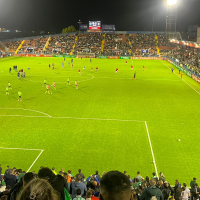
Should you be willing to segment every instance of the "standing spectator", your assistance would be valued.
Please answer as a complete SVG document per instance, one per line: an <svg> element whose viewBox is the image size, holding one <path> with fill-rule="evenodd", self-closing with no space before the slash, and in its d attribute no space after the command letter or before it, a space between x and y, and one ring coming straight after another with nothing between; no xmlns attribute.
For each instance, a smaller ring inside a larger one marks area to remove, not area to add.
<svg viewBox="0 0 200 200"><path fill-rule="evenodd" d="M16 174L14 169L12 170L11 170L9 174L5 174L4 177L4 179L7 187L8 185L12 188L16 183L16 175L15 177Z"/></svg>
<svg viewBox="0 0 200 200"><path fill-rule="evenodd" d="M46 167L44 167L40 169L38 173L38 177L44 179L48 180L52 187L59 193L61 200L64 200L65 197L64 192L64 187L67 191L68 189L68 187L66 179L65 179L60 175L55 175L52 171L52 170Z"/></svg>
<svg viewBox="0 0 200 200"><path fill-rule="evenodd" d="M189 198L190 196L190 191L187 187L186 183L183 183L183 187L185 187L185 190L188 196ZM192 198L191 197L191 199L192 199Z"/></svg>
<svg viewBox="0 0 200 200"><path fill-rule="evenodd" d="M68 170L68 173L67 182L69 190L71 189L72 177L71 170Z"/></svg>
<svg viewBox="0 0 200 200"><path fill-rule="evenodd" d="M7 165L6 170L4 174L4 175L9 174L11 173L11 169L10 169L9 165Z"/></svg>
<svg viewBox="0 0 200 200"><path fill-rule="evenodd" d="M130 181L130 183L133 183L133 180L130 176L129 174L128 177Z"/></svg>
<svg viewBox="0 0 200 200"><path fill-rule="evenodd" d="M175 180L174 192L176 193L176 190L179 188L181 188L181 185L178 180ZM180 192L180 191L179 190L179 192Z"/></svg>
<svg viewBox="0 0 200 200"><path fill-rule="evenodd" d="M161 171L160 174L159 180L161 180L161 181L165 182L165 177L163 173Z"/></svg>
<svg viewBox="0 0 200 200"><path fill-rule="evenodd" d="M198 200L199 199L200 189L200 188L199 188L197 183L195 183L195 187L192 188L191 191L193 198L193 200Z"/></svg>
<svg viewBox="0 0 200 200"><path fill-rule="evenodd" d="M194 177L192 181L191 180L190 185L191 189L194 188L197 181L198 180Z"/></svg>
<svg viewBox="0 0 200 200"><path fill-rule="evenodd" d="M91 199L92 200L100 200L98 198L93 195L95 194L94 190L90 189L92 190L90 190L92 194Z"/></svg>
<svg viewBox="0 0 200 200"><path fill-rule="evenodd" d="M87 188L89 189L93 189L94 190L98 187L99 183L98 179L97 179L95 174L94 176L92 175L90 176L86 179L87 184Z"/></svg>
<svg viewBox="0 0 200 200"><path fill-rule="evenodd" d="M146 183L147 187L150 185L149 177L147 175L145 179L143 182L144 183Z"/></svg>
<svg viewBox="0 0 200 200"><path fill-rule="evenodd" d="M162 192L163 186L163 182L164 181L160 180L157 182L157 186L156 184L157 188L159 188Z"/></svg>
<svg viewBox="0 0 200 200"><path fill-rule="evenodd" d="M182 187L181 198L183 200L189 200L187 199L191 196L189 194L189 197L185 187Z"/></svg>
<svg viewBox="0 0 200 200"><path fill-rule="evenodd" d="M124 174L118 171L111 171L102 176L104 177L102 177L100 180L100 200L119 200L117 199L124 200L130 200L131 196L130 182L127 176Z"/></svg>
<svg viewBox="0 0 200 200"><path fill-rule="evenodd" d="M98 171L95 171L97 172L93 175L96 175L96 177L100 182L100 176Z"/></svg>
<svg viewBox="0 0 200 200"><path fill-rule="evenodd" d="M156 180L156 183L158 181L158 177L157 177L155 172L153 172L152 175L154 176L151 178Z"/></svg>
<svg viewBox="0 0 200 200"><path fill-rule="evenodd" d="M78 170L79 174L82 178L81 179L83 183L85 178L85 177L83 173L81 173L81 169Z"/></svg>
<svg viewBox="0 0 200 200"><path fill-rule="evenodd" d="M72 189L72 198L75 198L76 191L78 188L81 189L81 195L82 197L86 195L85 194L87 190L85 183L81 182L81 176L78 174L77 174L71 185Z"/></svg>
<svg viewBox="0 0 200 200"><path fill-rule="evenodd" d="M22 172L22 169L19 169L18 172L19 176L18 174L18 178L17 182L20 182L20 179L26 174Z"/></svg>
<svg viewBox="0 0 200 200"><path fill-rule="evenodd" d="M153 197L151 196L155 196L157 199L158 200L164 200L163 195L161 191L161 190L156 187L156 182L155 178L152 178L150 181L150 187L146 188L142 193L141 198L140 196L140 200L149 200Z"/></svg>
<svg viewBox="0 0 200 200"><path fill-rule="evenodd" d="M76 197L72 200L85 200L85 199L81 197L81 189L79 187L76 191Z"/></svg>
<svg viewBox="0 0 200 200"><path fill-rule="evenodd" d="M170 194L173 195L174 195L174 191L173 190L167 181L165 181L162 191L164 199L164 200L168 200Z"/></svg>
<svg viewBox="0 0 200 200"><path fill-rule="evenodd" d="M128 176L127 175L127 171L124 171L124 175Z"/></svg>
<svg viewBox="0 0 200 200"><path fill-rule="evenodd" d="M91 190L88 190L86 194L86 200L91 200L92 194Z"/></svg>
<svg viewBox="0 0 200 200"><path fill-rule="evenodd" d="M142 176L140 175L140 171L138 171L137 174L138 175L134 178L138 178L139 182L143 181L142 180Z"/></svg>

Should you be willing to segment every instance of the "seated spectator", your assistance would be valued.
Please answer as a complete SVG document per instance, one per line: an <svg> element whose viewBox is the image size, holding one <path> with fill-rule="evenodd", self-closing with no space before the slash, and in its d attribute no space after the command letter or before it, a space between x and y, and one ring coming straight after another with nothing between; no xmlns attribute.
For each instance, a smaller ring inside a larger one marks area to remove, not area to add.
<svg viewBox="0 0 200 200"><path fill-rule="evenodd" d="M163 195L160 189L156 187L156 182L155 178L152 178L150 181L150 187L146 188L142 193L141 198L140 196L140 200L149 200L153 197L151 196L155 196L157 199L158 200L164 200Z"/></svg>
<svg viewBox="0 0 200 200"><path fill-rule="evenodd" d="M71 185L72 189L72 198L75 198L76 194L76 190L79 189L81 189L81 195L82 197L85 196L87 189L85 183L81 182L81 177L78 173L75 178L75 180L73 180Z"/></svg>
<svg viewBox="0 0 200 200"><path fill-rule="evenodd" d="M85 199L81 197L81 189L78 188L76 191L76 197L72 200L85 200Z"/></svg>
<svg viewBox="0 0 200 200"><path fill-rule="evenodd" d="M34 179L28 183L23 189L20 193L17 198L17 200L35 199L36 200L59 200L59 196L47 180L41 179Z"/></svg>
<svg viewBox="0 0 200 200"><path fill-rule="evenodd" d="M131 196L130 182L127 176L122 173L118 171L111 171L107 173L100 179L100 200L130 200Z"/></svg>

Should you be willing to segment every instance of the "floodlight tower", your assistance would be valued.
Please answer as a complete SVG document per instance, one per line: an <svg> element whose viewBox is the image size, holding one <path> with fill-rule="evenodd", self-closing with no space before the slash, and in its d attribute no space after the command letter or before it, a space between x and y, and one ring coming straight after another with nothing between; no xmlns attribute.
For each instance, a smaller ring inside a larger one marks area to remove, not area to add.
<svg viewBox="0 0 200 200"><path fill-rule="evenodd" d="M167 6L166 21L166 32L176 32L176 28L177 16L177 6L178 0L167 0L166 3L167 1Z"/></svg>

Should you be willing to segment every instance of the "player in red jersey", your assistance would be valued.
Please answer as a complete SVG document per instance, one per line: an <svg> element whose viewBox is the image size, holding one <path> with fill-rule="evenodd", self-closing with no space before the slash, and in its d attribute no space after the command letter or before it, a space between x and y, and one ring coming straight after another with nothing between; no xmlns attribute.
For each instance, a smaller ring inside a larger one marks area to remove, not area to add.
<svg viewBox="0 0 200 200"><path fill-rule="evenodd" d="M133 66L131 64L131 70L133 70Z"/></svg>
<svg viewBox="0 0 200 200"><path fill-rule="evenodd" d="M181 75L180 73L181 76L181 80L182 79L183 73L181 71Z"/></svg>
<svg viewBox="0 0 200 200"><path fill-rule="evenodd" d="M96 72L98 72L98 65L96 68Z"/></svg>
<svg viewBox="0 0 200 200"><path fill-rule="evenodd" d="M145 68L145 67L144 65L143 68L143 72Z"/></svg>
<svg viewBox="0 0 200 200"><path fill-rule="evenodd" d="M78 71L81 76L81 73L80 68Z"/></svg>
<svg viewBox="0 0 200 200"><path fill-rule="evenodd" d="M54 73L54 66L52 68Z"/></svg>
<svg viewBox="0 0 200 200"><path fill-rule="evenodd" d="M117 67L115 72L118 73L118 69Z"/></svg>
<svg viewBox="0 0 200 200"><path fill-rule="evenodd" d="M127 64L127 60L125 63Z"/></svg>
<svg viewBox="0 0 200 200"><path fill-rule="evenodd" d="M73 63L72 65L72 70L73 68Z"/></svg>
<svg viewBox="0 0 200 200"><path fill-rule="evenodd" d="M93 67L91 67L91 73L93 71Z"/></svg>
<svg viewBox="0 0 200 200"><path fill-rule="evenodd" d="M76 89L78 89L77 82L76 80L75 83Z"/></svg>

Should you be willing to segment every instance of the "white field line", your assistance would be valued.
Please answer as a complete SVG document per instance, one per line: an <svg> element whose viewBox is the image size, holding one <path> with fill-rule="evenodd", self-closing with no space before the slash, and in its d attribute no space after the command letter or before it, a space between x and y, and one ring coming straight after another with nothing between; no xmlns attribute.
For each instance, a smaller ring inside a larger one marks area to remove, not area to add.
<svg viewBox="0 0 200 200"><path fill-rule="evenodd" d="M28 173L30 170L41 155L42 154L44 150L40 149L34 149L20 148L12 148L0 147L0 149L4 149L17 150L33 151L40 151L39 155L37 157L31 165L27 171Z"/></svg>
<svg viewBox="0 0 200 200"><path fill-rule="evenodd" d="M145 120L145 124L148 138L151 151L153 160L154 167L155 167L156 175L158 178L158 173L155 159L153 150L150 137L148 128L147 123Z"/></svg>
<svg viewBox="0 0 200 200"><path fill-rule="evenodd" d="M188 83L183 79L181 79L181 77L177 74L174 72L173 73L177 76L183 81L191 88L198 94L200 95L200 92L199 92L195 89ZM166 64L161 61L160 60L161 63L171 70Z"/></svg>
<svg viewBox="0 0 200 200"><path fill-rule="evenodd" d="M28 173L30 170L38 159L40 157L44 150L41 150L40 154L39 154L32 164L27 171Z"/></svg>
<svg viewBox="0 0 200 200"><path fill-rule="evenodd" d="M1 109L5 109L9 110L7 109L13 110L18 109L19 110L23 110L35 112L40 113L49 117L51 117L51 116L43 112L35 110L28 109L18 108L0 108Z"/></svg>

